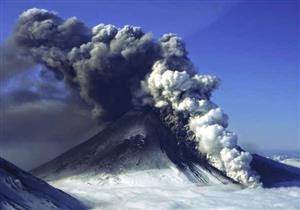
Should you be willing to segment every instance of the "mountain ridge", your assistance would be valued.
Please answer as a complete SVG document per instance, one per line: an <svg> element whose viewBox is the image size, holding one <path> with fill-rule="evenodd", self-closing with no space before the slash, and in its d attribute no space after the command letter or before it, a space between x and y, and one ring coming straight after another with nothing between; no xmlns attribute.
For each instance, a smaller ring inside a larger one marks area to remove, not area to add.
<svg viewBox="0 0 300 210"><path fill-rule="evenodd" d="M7 209L30 210L46 210L50 209L55 210L82 210L87 208L73 197L62 191L51 186L44 181L37 178L26 172L9 162L1 158L0 159L0 209L7 210Z"/></svg>

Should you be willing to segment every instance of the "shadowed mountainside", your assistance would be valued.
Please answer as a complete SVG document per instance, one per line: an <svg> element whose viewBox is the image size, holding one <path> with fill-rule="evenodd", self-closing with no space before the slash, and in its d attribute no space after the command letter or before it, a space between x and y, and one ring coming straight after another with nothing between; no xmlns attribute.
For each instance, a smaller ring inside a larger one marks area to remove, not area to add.
<svg viewBox="0 0 300 210"><path fill-rule="evenodd" d="M77 210L86 209L81 203L74 198L60 190L56 189L45 182L37 178L15 166L4 159L0 158L0 209L7 210L7 209L30 210L46 210L50 209L55 210Z"/></svg>

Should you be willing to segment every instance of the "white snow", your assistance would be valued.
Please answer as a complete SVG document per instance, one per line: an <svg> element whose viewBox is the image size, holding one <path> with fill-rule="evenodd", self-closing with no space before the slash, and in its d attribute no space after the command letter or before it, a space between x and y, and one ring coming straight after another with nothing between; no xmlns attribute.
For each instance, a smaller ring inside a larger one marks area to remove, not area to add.
<svg viewBox="0 0 300 210"><path fill-rule="evenodd" d="M277 156L273 156L272 159L288 165L289 165L300 168L300 159L298 158L292 158L284 156L276 155Z"/></svg>
<svg viewBox="0 0 300 210"><path fill-rule="evenodd" d="M199 185L193 184L178 174L176 170L170 169L165 170L154 170L124 174L116 176L110 175L103 175L93 179L83 179L78 176L72 177L51 182L50 184L67 192L82 201L94 210L102 209L109 210L133 210L137 209L158 210L190 209L236 210L249 209L253 210L266 209L270 210L275 209L285 210L300 209L300 187L278 188L265 189L261 188L241 188L240 186L231 184L227 185L216 184L209 186Z"/></svg>
<svg viewBox="0 0 300 210"><path fill-rule="evenodd" d="M300 160L298 159L288 158L286 159L285 159L279 162L281 162L285 164L300 168Z"/></svg>

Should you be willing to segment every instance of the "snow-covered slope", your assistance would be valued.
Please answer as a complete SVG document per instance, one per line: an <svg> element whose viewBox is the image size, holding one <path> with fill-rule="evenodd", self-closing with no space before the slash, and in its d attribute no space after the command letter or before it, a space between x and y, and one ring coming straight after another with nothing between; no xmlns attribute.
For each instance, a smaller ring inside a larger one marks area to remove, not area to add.
<svg viewBox="0 0 300 210"><path fill-rule="evenodd" d="M46 164L32 171L33 174L48 181L62 179L72 177L87 180L96 180L114 182L121 184L124 179L120 178L125 175L139 172L143 172L147 179L152 179L152 183L155 182L153 170L166 171L179 179L183 179L203 184L208 184L231 183L232 181L220 172L210 165L204 160L193 161L192 154L188 152L184 153L176 148L176 142L173 138L172 134L164 127L160 121L152 111L147 109L131 111L89 140L79 145ZM136 183L146 183L143 181L134 180L131 184Z"/></svg>
<svg viewBox="0 0 300 210"><path fill-rule="evenodd" d="M208 163L207 161L200 156L188 145L178 144L174 136L161 122L155 113L149 109L137 109L129 112L95 136L49 162L32 171L33 174L48 181L57 180L70 177L87 180L99 180L102 184L105 182L122 184L124 180L122 176L133 173L142 172L148 177L153 180L153 170L164 170L173 173L172 177L183 178L198 184L205 185L231 183L235 183L233 181ZM300 169L254 154L251 167L258 172L265 187L284 186L300 186ZM146 183L143 181L139 181L135 180L134 183ZM146 175L149 170L150 175Z"/></svg>
<svg viewBox="0 0 300 210"><path fill-rule="evenodd" d="M79 201L67 194L51 186L45 182L18 168L4 159L0 158L0 210L16 210L60 210L75 210L86 209Z"/></svg>

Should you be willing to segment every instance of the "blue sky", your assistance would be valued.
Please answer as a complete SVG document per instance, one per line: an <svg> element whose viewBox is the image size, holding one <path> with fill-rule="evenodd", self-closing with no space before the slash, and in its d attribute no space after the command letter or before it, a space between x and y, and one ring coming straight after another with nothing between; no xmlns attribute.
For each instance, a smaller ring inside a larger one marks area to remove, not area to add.
<svg viewBox="0 0 300 210"><path fill-rule="evenodd" d="M128 24L141 26L146 32L152 32L154 37L158 38L164 33L173 32L183 37L189 51L190 57L201 73L215 75L222 79L222 84L213 96L213 100L224 109L229 116L230 129L238 134L240 144L251 150L269 149L295 149L300 148L299 129L299 70L300 65L299 56L300 35L299 30L300 17L299 1L280 0L268 1L159 1L82 1L76 0L54 1L31 1L1 0L1 9L0 13L1 23L1 44L9 36L19 14L26 9L34 7L55 11L66 18L74 15L91 27L99 23L109 23L119 26Z"/></svg>

